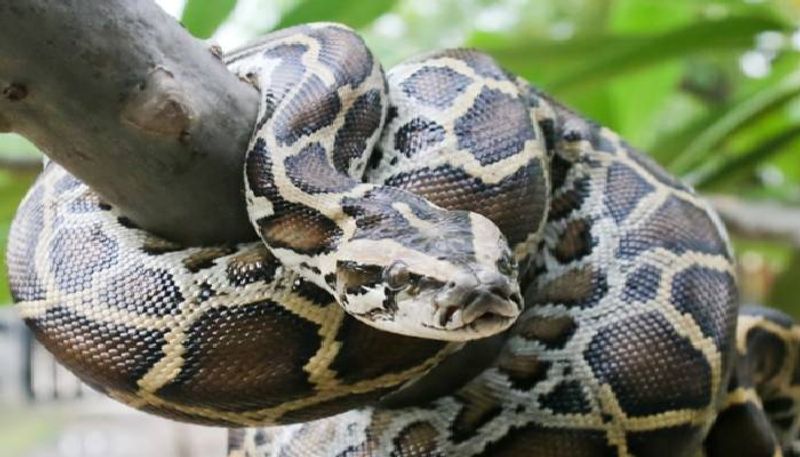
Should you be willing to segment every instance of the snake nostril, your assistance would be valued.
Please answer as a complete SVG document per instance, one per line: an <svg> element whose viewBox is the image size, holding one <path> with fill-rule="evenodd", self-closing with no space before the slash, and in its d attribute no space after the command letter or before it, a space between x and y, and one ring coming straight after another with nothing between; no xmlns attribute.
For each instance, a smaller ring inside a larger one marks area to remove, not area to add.
<svg viewBox="0 0 800 457"><path fill-rule="evenodd" d="M504 285L495 285L489 288L488 292L506 300L512 299L512 293L511 289L508 285L502 284Z"/></svg>

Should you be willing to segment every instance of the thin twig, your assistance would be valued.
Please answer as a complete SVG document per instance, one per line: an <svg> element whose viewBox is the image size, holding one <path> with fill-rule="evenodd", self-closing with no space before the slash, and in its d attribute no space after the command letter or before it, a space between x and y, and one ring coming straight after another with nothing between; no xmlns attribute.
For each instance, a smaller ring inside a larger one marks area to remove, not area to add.
<svg viewBox="0 0 800 457"><path fill-rule="evenodd" d="M708 195L707 199L714 207L730 231L735 234L749 238L784 241L792 244L800 250L800 207L785 206L771 201L749 201L734 197L719 195Z"/></svg>

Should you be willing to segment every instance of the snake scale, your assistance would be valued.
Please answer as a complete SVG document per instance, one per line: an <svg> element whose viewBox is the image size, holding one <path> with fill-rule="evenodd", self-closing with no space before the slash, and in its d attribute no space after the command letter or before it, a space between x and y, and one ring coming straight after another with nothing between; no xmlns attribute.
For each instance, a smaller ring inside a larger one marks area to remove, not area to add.
<svg viewBox="0 0 800 457"><path fill-rule="evenodd" d="M260 89L261 106L243 171L248 211L261 242L187 248L141 229L57 164L49 163L21 205L11 229L7 260L17 309L41 342L84 381L109 396L141 410L179 420L230 427L230 456L543 456L789 456L797 428L800 329L786 316L763 308L739 308L733 259L724 229L712 211L695 194L609 130L582 118L475 50L446 50L404 62L386 74L356 33L336 24L309 24L280 31L222 58L231 70Z"/></svg>

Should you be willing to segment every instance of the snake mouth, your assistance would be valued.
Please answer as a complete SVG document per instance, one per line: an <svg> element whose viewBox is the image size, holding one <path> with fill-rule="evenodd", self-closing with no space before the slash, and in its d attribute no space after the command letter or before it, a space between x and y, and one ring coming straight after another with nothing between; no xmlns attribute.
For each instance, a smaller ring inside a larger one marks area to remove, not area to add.
<svg viewBox="0 0 800 457"><path fill-rule="evenodd" d="M518 293L509 294L504 291L500 294L497 290L480 288L473 291L465 297L464 305L438 307L434 314L434 322L443 330L449 332L468 332L487 336L501 331L509 327L517 318L521 309L521 298Z"/></svg>

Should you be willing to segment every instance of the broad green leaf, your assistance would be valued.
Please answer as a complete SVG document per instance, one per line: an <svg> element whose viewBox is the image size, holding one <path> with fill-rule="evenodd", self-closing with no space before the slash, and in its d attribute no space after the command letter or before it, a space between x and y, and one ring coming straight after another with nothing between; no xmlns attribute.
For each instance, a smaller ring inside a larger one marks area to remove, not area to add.
<svg viewBox="0 0 800 457"><path fill-rule="evenodd" d="M640 72L623 76L610 81L609 88L617 123L614 127L617 132L633 145L646 150L652 145L663 123L662 119L667 103L679 86L682 73L682 66L677 62L668 62L661 65L651 67Z"/></svg>
<svg viewBox="0 0 800 457"><path fill-rule="evenodd" d="M557 80L552 86L554 90L576 89L596 81L604 80L625 73L629 73L651 65L671 59L685 57L708 51L735 50L745 49L752 46L754 37L757 33L768 30L784 30L789 27L780 21L764 17L733 17L716 21L701 21L649 37L642 37L625 46L620 46L618 51L600 54L598 58L589 59L585 65Z"/></svg>
<svg viewBox="0 0 800 457"><path fill-rule="evenodd" d="M661 32L685 23L692 18L695 13L694 9L673 1L667 2L659 1L623 0L615 0L613 4L613 10L609 20L609 30L618 33L639 33L646 32L651 33L655 31Z"/></svg>
<svg viewBox="0 0 800 457"><path fill-rule="evenodd" d="M396 0L371 0L367 1L345 0L341 1L321 0L301 0L290 10L283 14L279 22L275 25L274 29L279 29L299 24L322 21L343 23L353 28L358 28L366 26L383 14L389 11L394 7Z"/></svg>
<svg viewBox="0 0 800 457"><path fill-rule="evenodd" d="M735 104L720 115L710 124L673 159L669 164L670 169L679 173L687 173L696 163L701 163L706 159L707 155L713 153L715 148L739 129L751 123L757 118L783 105L800 94L800 71L789 75L775 85L766 87L762 91Z"/></svg>
<svg viewBox="0 0 800 457"><path fill-rule="evenodd" d="M207 38L211 36L230 14L236 6L237 0L188 0L184 9L181 20L182 24L195 36L201 38Z"/></svg>
<svg viewBox="0 0 800 457"><path fill-rule="evenodd" d="M686 92L676 92L671 102L681 101L685 104L693 106L691 110L682 112L679 119L673 117L673 121L678 121L683 125L674 125L667 131L663 131L649 152L660 163L668 165L689 146L720 120L743 104L747 104L760 93L770 90L781 83L781 81L796 71L797 66L800 62L800 56L795 53L785 53L774 64L771 72L768 77L760 79L745 78L737 67L720 77L734 87L732 92L720 104L712 106ZM686 74L698 78L698 64L687 66ZM693 163L701 163L705 161L705 157L691 159ZM772 111L766 109L758 117L763 117ZM706 58L706 65L714 66L713 59L710 63ZM753 123L747 123L747 127L752 128Z"/></svg>
<svg viewBox="0 0 800 457"><path fill-rule="evenodd" d="M701 169L691 175L689 182L701 190L715 187L725 180L729 180L742 173L751 172L758 164L766 162L771 157L780 153L789 145L796 145L800 135L800 125L797 125L769 137L760 139L757 145L744 152L736 154L726 160L716 161L713 166Z"/></svg>
<svg viewBox="0 0 800 457"><path fill-rule="evenodd" d="M590 89L615 77L633 72L674 59L710 52L743 50L753 46L755 34L768 30L785 30L789 27L779 20L766 17L737 16L719 20L707 20L699 21L661 33L646 35L614 34L595 36L582 36L562 42L544 40L540 37L520 36L513 38L499 38L486 35L476 35L470 40L471 44L486 50L496 57L502 64L528 78L541 83L556 94L581 89Z"/></svg>

